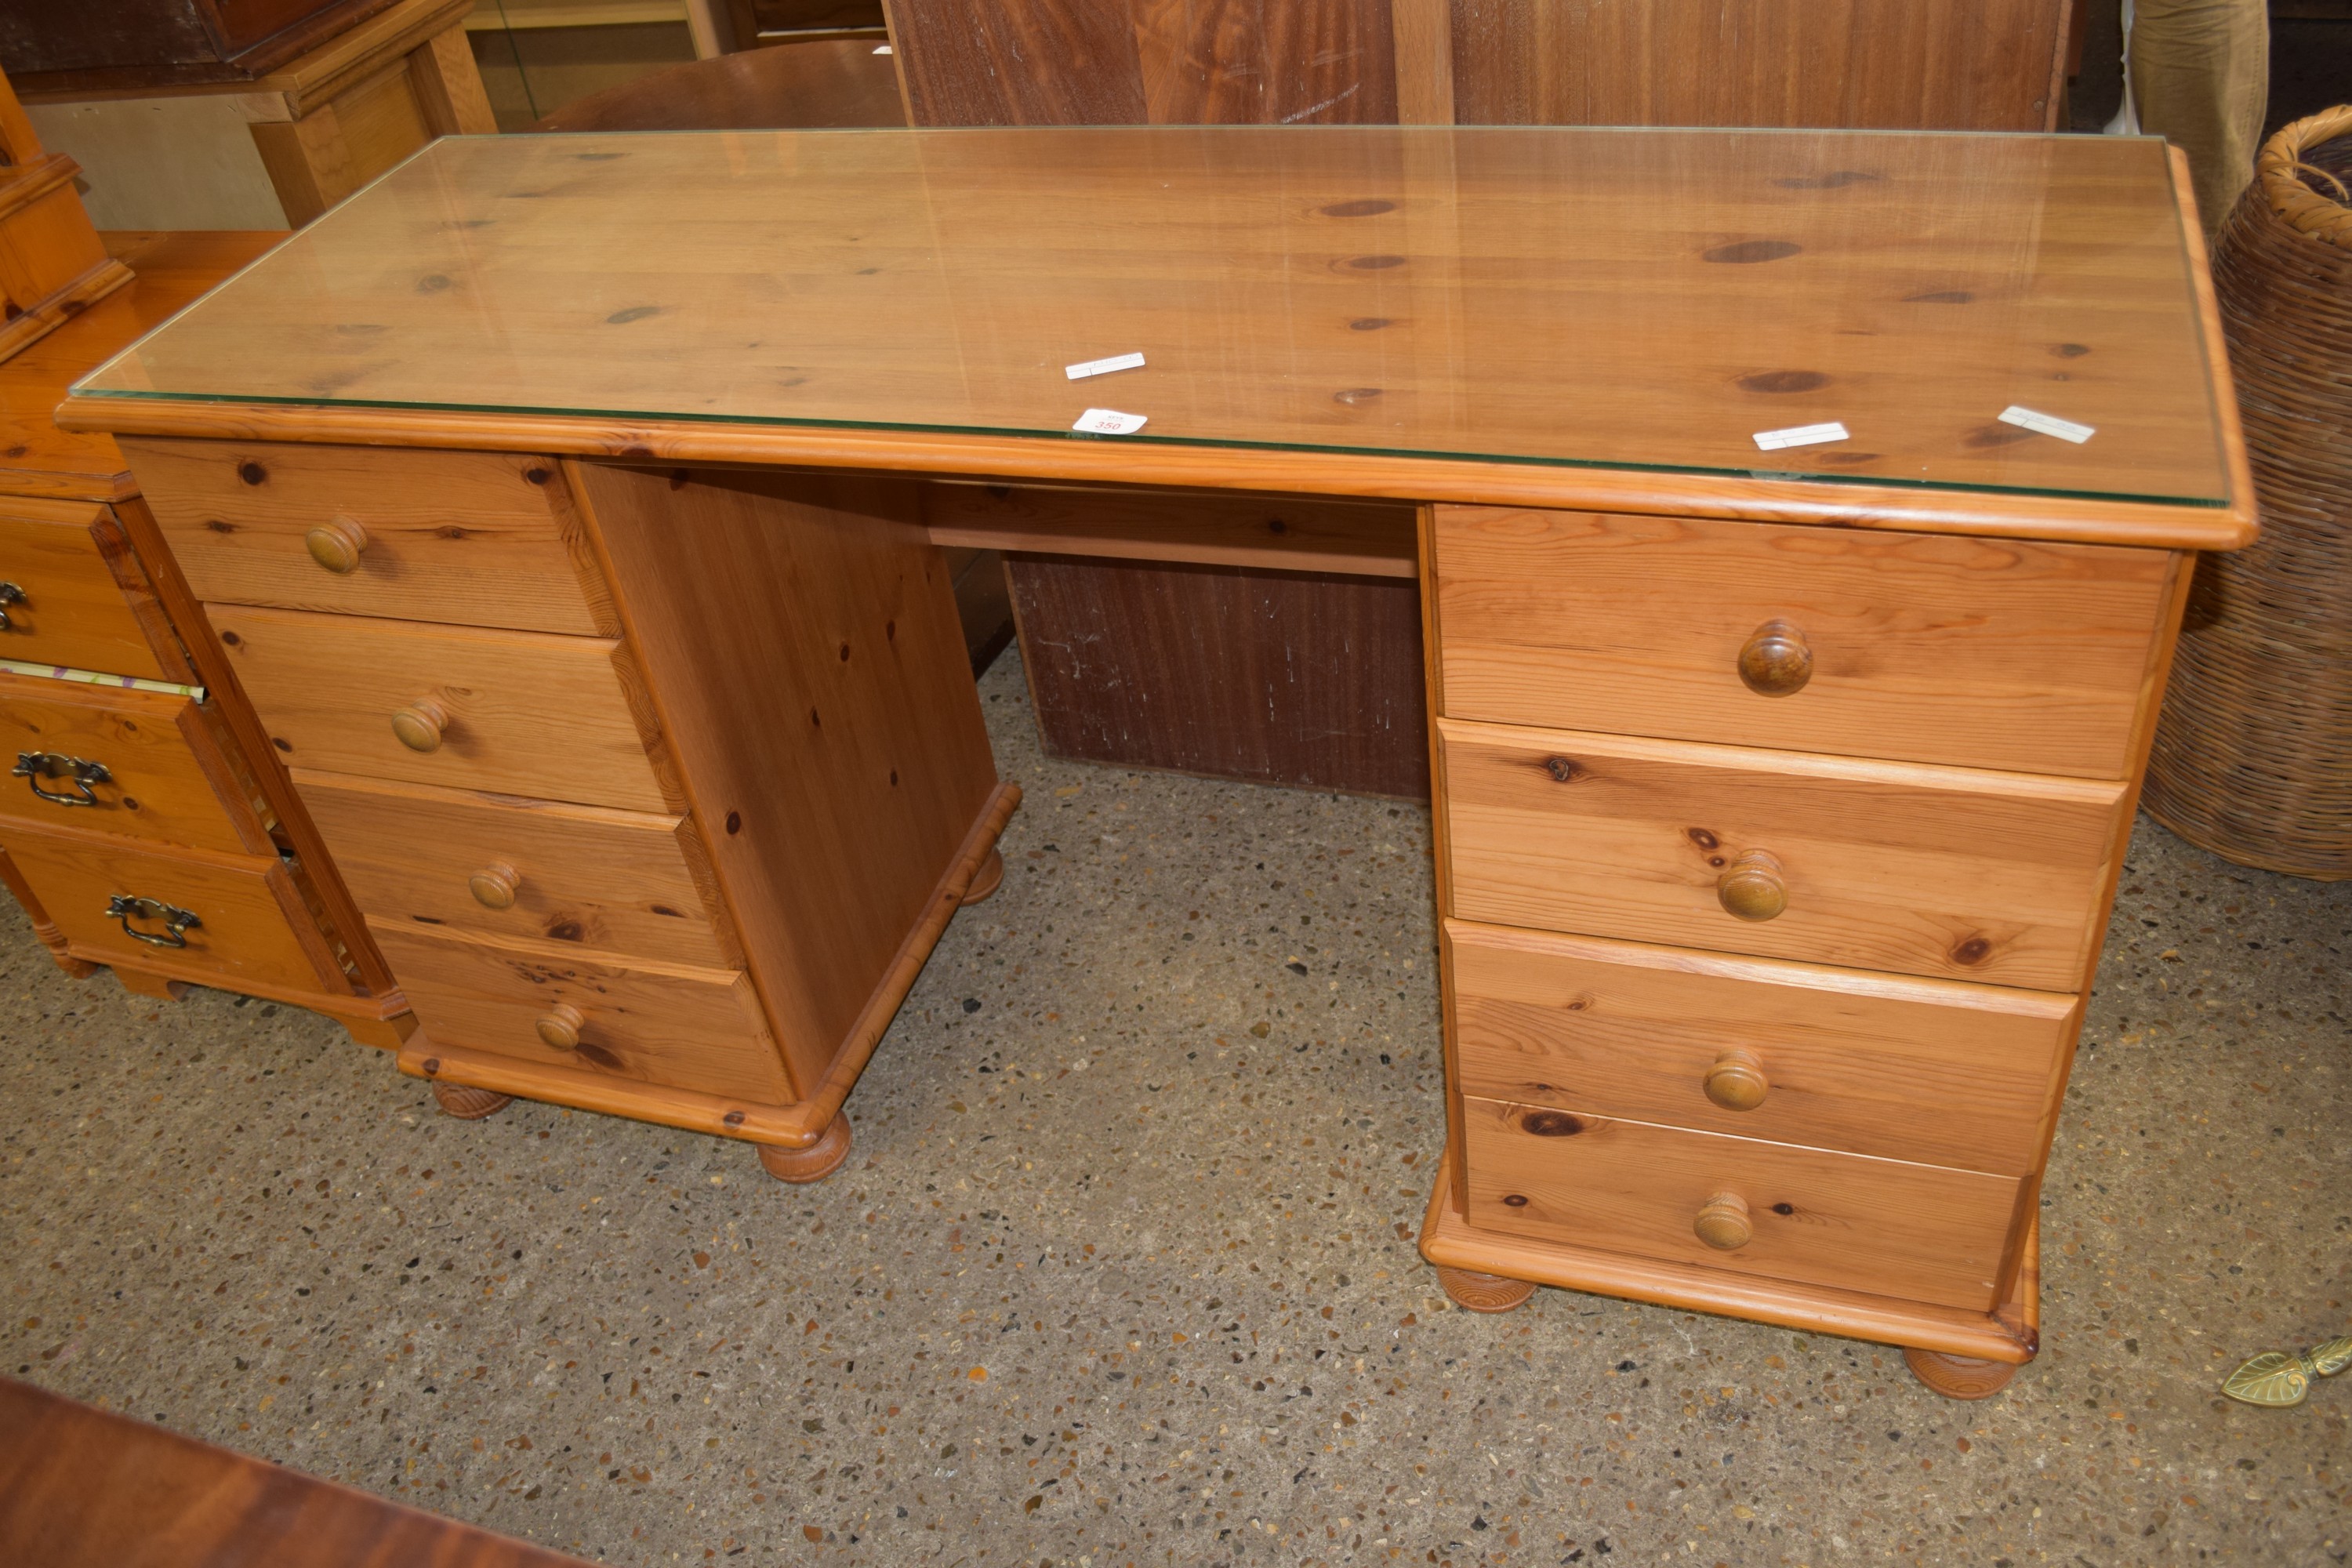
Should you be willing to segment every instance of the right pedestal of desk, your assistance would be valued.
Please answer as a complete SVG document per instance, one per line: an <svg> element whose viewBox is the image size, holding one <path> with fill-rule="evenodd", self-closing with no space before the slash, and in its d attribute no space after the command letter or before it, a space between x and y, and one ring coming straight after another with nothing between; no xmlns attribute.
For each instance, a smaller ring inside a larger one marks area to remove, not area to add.
<svg viewBox="0 0 2352 1568"><path fill-rule="evenodd" d="M2036 1239L2042 1174L2124 855L2192 555L2162 548L1665 516L1436 506L1423 520L1425 632L1430 672L1450 1134L1421 1245L1463 1304L1490 1310L1513 1279L1591 1290L1902 1345L1923 1382L1959 1398L1993 1393L2037 1350Z"/></svg>

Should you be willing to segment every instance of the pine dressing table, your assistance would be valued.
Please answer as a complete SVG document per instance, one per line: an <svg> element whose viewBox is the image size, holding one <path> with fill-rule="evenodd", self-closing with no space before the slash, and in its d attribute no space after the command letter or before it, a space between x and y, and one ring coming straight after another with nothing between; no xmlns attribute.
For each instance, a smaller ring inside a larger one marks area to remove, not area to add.
<svg viewBox="0 0 2352 1568"><path fill-rule="evenodd" d="M796 132L443 140L81 384L60 421L119 434L154 514L139 539L209 619L205 678L244 687L422 1025L397 1057L459 1115L526 1096L751 1141L777 1176L813 1181L846 1155L844 1100L949 918L1002 876L993 844L1019 794L993 773L940 545L1417 577L1424 603L1450 1134L1421 1243L1457 1302L1504 1310L1545 1282L1894 1343L1945 1394L1989 1394L2036 1351L2036 1219L2043 1169L2196 552L2247 542L2254 507L2184 171L2152 140L1920 134L1349 127ZM1226 491L1230 506L1172 512L1121 503L1168 489ZM1148 416L1132 436L1074 433L1089 406ZM1135 351L1144 367L1074 381L1065 366Z"/></svg>

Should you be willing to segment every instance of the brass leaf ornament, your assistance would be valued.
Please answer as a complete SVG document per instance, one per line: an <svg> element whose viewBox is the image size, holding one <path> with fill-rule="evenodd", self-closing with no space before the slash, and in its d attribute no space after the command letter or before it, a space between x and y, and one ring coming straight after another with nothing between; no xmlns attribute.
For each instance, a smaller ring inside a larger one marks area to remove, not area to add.
<svg viewBox="0 0 2352 1568"><path fill-rule="evenodd" d="M2222 1392L2232 1399L2267 1408L2289 1408L2304 1403L2315 1380L2337 1374L2352 1364L2352 1335L2327 1341L2298 1355L2272 1351L2253 1357L2236 1369L2223 1383Z"/></svg>

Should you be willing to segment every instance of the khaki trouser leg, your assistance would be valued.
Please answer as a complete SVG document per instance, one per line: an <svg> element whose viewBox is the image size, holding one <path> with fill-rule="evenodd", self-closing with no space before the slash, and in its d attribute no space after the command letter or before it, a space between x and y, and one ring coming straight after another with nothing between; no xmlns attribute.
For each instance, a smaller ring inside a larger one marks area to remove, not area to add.
<svg viewBox="0 0 2352 1568"><path fill-rule="evenodd" d="M2164 136L2189 154L2201 218L2209 234L2217 229L2250 181L2266 110L2268 89L2268 16L2265 0L2136 0L2128 52L2131 86L2142 130Z"/></svg>

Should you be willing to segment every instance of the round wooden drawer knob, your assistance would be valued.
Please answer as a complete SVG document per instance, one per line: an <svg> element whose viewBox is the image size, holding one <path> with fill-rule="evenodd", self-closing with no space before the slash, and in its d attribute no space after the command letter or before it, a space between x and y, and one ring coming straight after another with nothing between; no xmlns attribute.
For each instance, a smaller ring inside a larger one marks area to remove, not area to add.
<svg viewBox="0 0 2352 1568"><path fill-rule="evenodd" d="M1791 696L1807 685L1812 672L1812 656L1802 631L1788 620L1773 619L1758 627L1740 650L1738 666L1743 681L1754 691L1768 698Z"/></svg>
<svg viewBox="0 0 2352 1568"><path fill-rule="evenodd" d="M495 863L477 871L468 879L469 891L478 903L490 910L504 910L513 907L520 883L520 874L511 867L502 863Z"/></svg>
<svg viewBox="0 0 2352 1568"><path fill-rule="evenodd" d="M418 752L431 752L440 748L450 716L441 703L426 697L397 711L391 717L391 726L396 738L404 747Z"/></svg>
<svg viewBox="0 0 2352 1568"><path fill-rule="evenodd" d="M1718 878L1717 889L1720 905L1734 917L1749 921L1770 921L1786 910L1788 892L1781 863L1770 853L1761 850L1748 850L1736 857Z"/></svg>
<svg viewBox="0 0 2352 1568"><path fill-rule="evenodd" d="M1733 1193L1719 1193L1709 1199L1698 1212L1694 1222L1694 1231L1703 1243L1717 1250L1733 1251L1748 1244L1752 1236L1748 1205L1742 1197Z"/></svg>
<svg viewBox="0 0 2352 1568"><path fill-rule="evenodd" d="M1742 1047L1724 1050L1705 1076L1703 1086L1707 1098L1719 1108L1735 1111L1753 1110L1763 1102L1769 1087L1759 1056Z"/></svg>
<svg viewBox="0 0 2352 1568"><path fill-rule="evenodd" d="M348 574L358 569L367 540L365 530L356 521L344 517L339 517L329 522L309 530L305 535L306 549L314 562L326 570L341 574Z"/></svg>
<svg viewBox="0 0 2352 1568"><path fill-rule="evenodd" d="M576 1049L580 1045L582 1029L585 1022L584 1016L570 1004L558 1004L539 1018L536 1025L537 1033L543 1043L555 1050L569 1051Z"/></svg>

